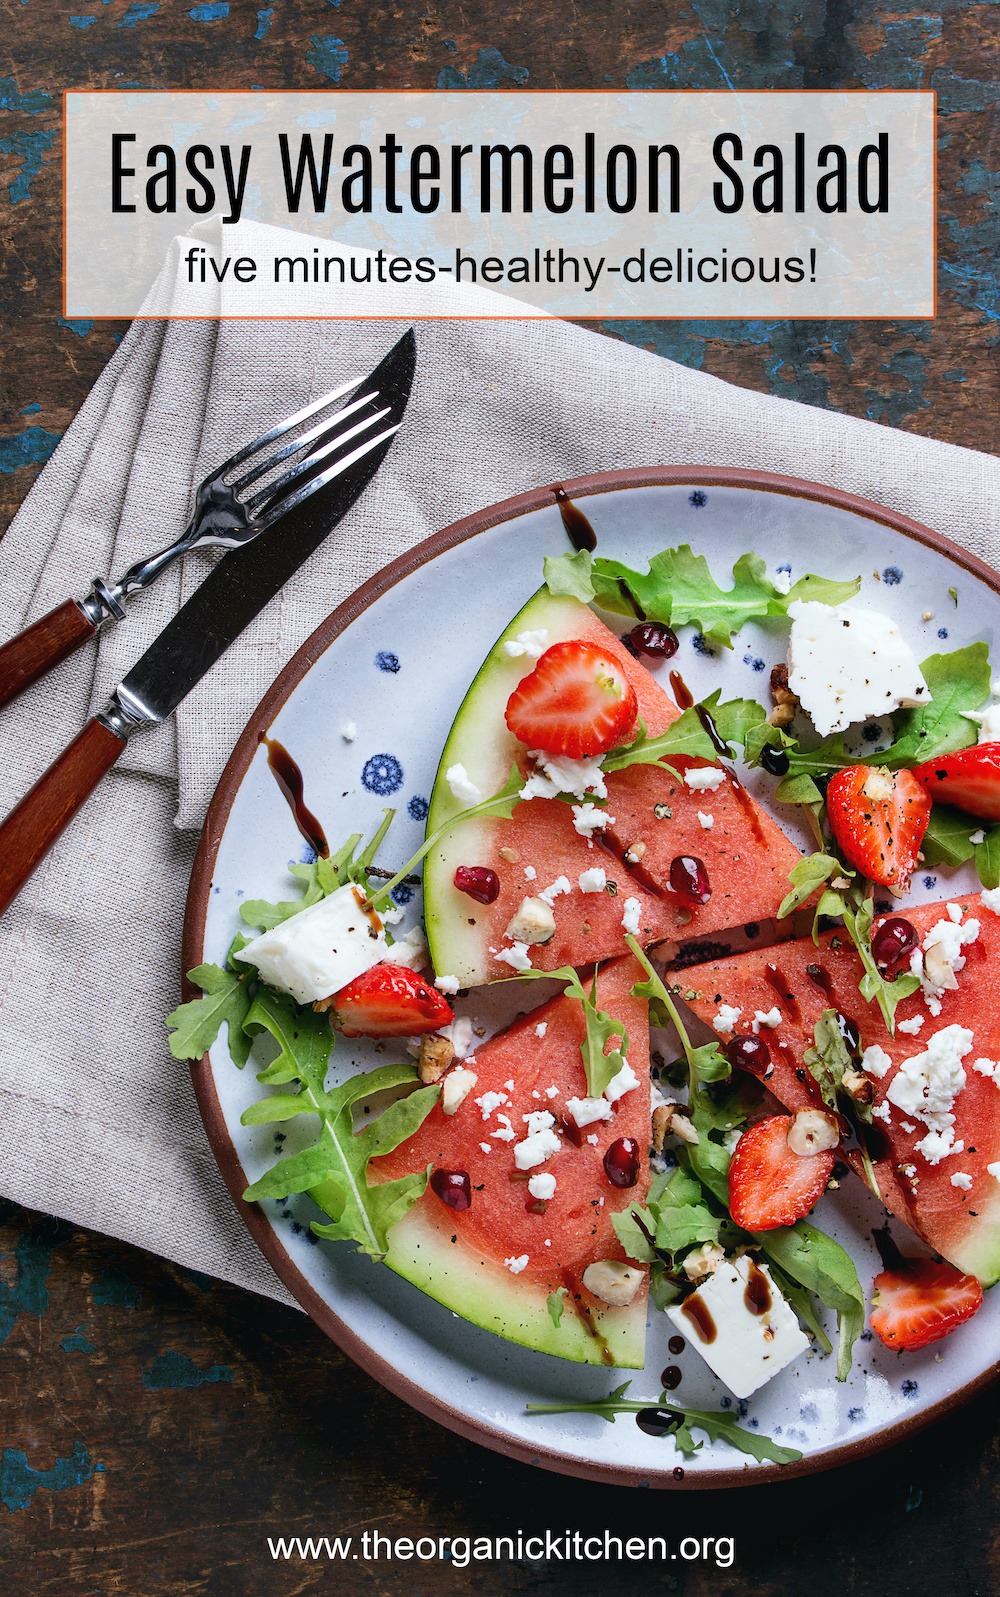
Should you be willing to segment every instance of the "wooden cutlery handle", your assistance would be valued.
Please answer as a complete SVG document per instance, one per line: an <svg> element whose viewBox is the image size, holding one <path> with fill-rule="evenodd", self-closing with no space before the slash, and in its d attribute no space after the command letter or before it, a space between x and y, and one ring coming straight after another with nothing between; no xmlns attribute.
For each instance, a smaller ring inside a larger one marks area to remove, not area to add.
<svg viewBox="0 0 1000 1597"><path fill-rule="evenodd" d="M64 829L125 749L125 742L96 719L91 719L77 737L48 769L0 826L0 915L5 910Z"/></svg>
<svg viewBox="0 0 1000 1597"><path fill-rule="evenodd" d="M94 635L96 628L74 600L68 600L31 625L0 648L0 705L4 705Z"/></svg>

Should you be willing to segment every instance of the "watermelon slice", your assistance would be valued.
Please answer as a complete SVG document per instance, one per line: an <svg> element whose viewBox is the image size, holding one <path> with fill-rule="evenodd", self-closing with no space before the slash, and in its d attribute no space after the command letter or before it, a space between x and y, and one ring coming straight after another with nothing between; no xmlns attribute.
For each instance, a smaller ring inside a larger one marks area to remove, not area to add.
<svg viewBox="0 0 1000 1597"><path fill-rule="evenodd" d="M390 1179L422 1167L468 1174L473 1201L462 1213L447 1207L431 1186L392 1231L385 1263L438 1301L475 1324L525 1346L577 1362L641 1368L644 1360L646 1284L627 1307L611 1308L582 1287L586 1266L598 1260L626 1261L612 1225L611 1213L644 1203L649 1183L648 1152L650 1116L648 1020L645 1001L631 997L632 984L643 977L637 962L627 956L600 971L599 1005L623 1025L628 1037L627 1058L640 1084L619 1098L613 1118L584 1128L578 1146L565 1135L559 1152L530 1172L518 1172L513 1142L491 1134L505 1131L504 1115L520 1140L527 1134L523 1116L546 1109L560 1119L567 1099L586 1096L586 1080L580 1049L585 1031L581 1004L564 996L540 1006L480 1047L469 1064L478 1082L451 1118L437 1104L418 1132L395 1152L372 1163L372 1176ZM641 1151L639 1182L624 1190L611 1184L603 1165L604 1153L618 1138L634 1137ZM556 1191L541 1213L528 1192L527 1176L543 1171L556 1177ZM547 1305L552 1293L561 1296L563 1314L557 1327ZM485 1117L478 1102L488 1093L504 1099Z"/></svg>
<svg viewBox="0 0 1000 1597"><path fill-rule="evenodd" d="M780 1009L782 1019L777 1027L759 1026L775 1068L766 1083L772 1094L792 1111L820 1102L819 1088L802 1062L804 1050L813 1043L813 1026L825 1008L837 1009L857 1025L863 1049L877 1043L893 1061L883 1078L874 1082L876 1117L868 1134L879 1193L886 1207L950 1262L988 1285L1000 1279L1000 1179L989 1168L1000 1170L1000 1084L973 1068L975 1060L1000 1057L1000 985L994 975L1000 961L1000 918L973 895L959 900L965 918L979 920L979 936L961 950L968 963L958 975L958 989L943 993L939 1015L932 1017L920 991L898 1005L895 1036L889 1035L876 1005L864 1002L857 988L863 968L844 934L824 933L817 948L810 937L687 968L681 978L680 995L700 1018L712 1026L723 1004L740 1009L735 1033L748 1032L756 1014ZM973 1033L973 1046L962 1061L967 1082L954 1101L954 1135L965 1147L932 1165L917 1148L928 1127L887 1100L886 1094L902 1063L925 1051L930 1037L951 1024L966 1027ZM928 904L904 911L922 940L933 925L949 918L946 904ZM924 1021L916 1035L900 1027L920 1016ZM859 1154L848 1155L856 1172L864 1174ZM719 1032L724 1044L733 1034Z"/></svg>
<svg viewBox="0 0 1000 1597"><path fill-rule="evenodd" d="M730 775L716 791L693 791L661 767L635 766L607 777L607 812L615 821L592 841L576 832L570 805L541 797L520 804L509 821L481 818L454 827L427 856L424 873L425 923L435 969L467 988L510 975L510 966L496 957L511 944L503 935L523 900L565 876L572 889L551 904L557 928L549 943L531 945L531 962L537 970L597 961L620 955L625 899L638 900L637 935L643 943L699 936L772 917L787 889L787 874L800 856L792 842ZM510 658L502 646L525 632L544 631L548 644L572 638L590 640L615 656L635 689L641 716L651 736L662 732L681 712L654 679L586 605L541 589L514 618L488 656L460 708L442 754L427 821L428 834L468 804L454 797L444 773L459 763L484 797L501 789L514 761L527 772L526 751L505 727L504 710L515 685L534 664L533 657ZM691 904L666 888L672 859L687 854L703 861L713 890L707 904ZM498 898L486 908L453 886L457 866L492 868L501 883ZM610 884L604 892L583 893L577 885L582 872L603 866ZM677 771L710 766L709 760L678 758ZM639 863L622 863L624 854L637 843L645 844ZM713 818L709 829L699 820L699 812Z"/></svg>

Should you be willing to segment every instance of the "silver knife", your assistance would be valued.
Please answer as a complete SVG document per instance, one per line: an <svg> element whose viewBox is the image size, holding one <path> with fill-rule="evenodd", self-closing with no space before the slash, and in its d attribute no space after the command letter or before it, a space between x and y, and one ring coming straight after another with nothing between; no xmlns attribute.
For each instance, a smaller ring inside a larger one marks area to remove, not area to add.
<svg viewBox="0 0 1000 1597"><path fill-rule="evenodd" d="M43 775L0 826L0 910L2 914L67 825L121 755L130 737L165 720L355 503L382 464L406 408L415 369L415 342L412 330L404 335L370 376L369 382L379 390L379 404L387 407L385 440L288 512L251 543L226 555L204 580L111 695L109 701Z"/></svg>

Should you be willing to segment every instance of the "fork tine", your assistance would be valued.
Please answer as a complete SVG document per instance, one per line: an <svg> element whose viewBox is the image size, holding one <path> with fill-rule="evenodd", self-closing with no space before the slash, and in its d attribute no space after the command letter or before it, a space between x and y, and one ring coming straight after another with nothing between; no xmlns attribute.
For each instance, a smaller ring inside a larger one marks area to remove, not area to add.
<svg viewBox="0 0 1000 1597"><path fill-rule="evenodd" d="M374 425L389 413L389 406L363 418L352 427L327 439L304 459L287 470L276 480L245 502L245 507L253 518L266 509L275 508L279 499L283 499L288 488L301 478L310 474L319 462L362 432Z"/></svg>
<svg viewBox="0 0 1000 1597"><path fill-rule="evenodd" d="M287 418L239 450L227 461L213 472L209 480L213 480L226 474L255 453L354 389L366 379L362 376L347 382Z"/></svg>
<svg viewBox="0 0 1000 1597"><path fill-rule="evenodd" d="M320 474L310 479L268 510L259 523L263 531L296 507L398 431L401 423L397 423L363 443L349 455L337 461Z"/></svg>
<svg viewBox="0 0 1000 1597"><path fill-rule="evenodd" d="M378 390L363 395L304 433L298 435L266 458L229 486L238 498L248 486L291 455L295 454L316 440L330 435L331 431L338 427L341 421L378 397Z"/></svg>

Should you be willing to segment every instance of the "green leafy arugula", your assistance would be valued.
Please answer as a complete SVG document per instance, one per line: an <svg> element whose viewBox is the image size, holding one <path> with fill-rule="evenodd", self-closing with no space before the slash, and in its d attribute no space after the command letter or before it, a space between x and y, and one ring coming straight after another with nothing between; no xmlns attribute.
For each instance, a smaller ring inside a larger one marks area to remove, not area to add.
<svg viewBox="0 0 1000 1597"><path fill-rule="evenodd" d="M368 1160L391 1152L417 1130L437 1100L440 1087L422 1087L397 1100L355 1132L353 1107L381 1093L415 1084L419 1077L411 1064L388 1065L349 1079L342 1085L327 1091L325 1081L334 1042L333 1034L324 1017L296 1005L291 999L261 986L245 1021L245 1030L253 1037L267 1032L279 1048L275 1060L257 1078L267 1084L299 1083L295 1092L270 1094L244 1111L242 1124L255 1125L283 1122L303 1114L317 1116L320 1134L313 1144L278 1161L244 1193L245 1201L263 1201L307 1191L330 1218L330 1224L314 1223L312 1229L323 1238L350 1241L375 1260L388 1250L388 1231L425 1191L429 1169L380 1184L368 1183Z"/></svg>
<svg viewBox="0 0 1000 1597"><path fill-rule="evenodd" d="M304 886L299 899L273 903L263 900L249 900L240 909L241 918L251 927L267 930L331 894L343 885L354 884L367 894L374 858L394 819L395 809L385 809L381 823L360 854L356 852L363 836L360 832L352 834L337 853L327 858L319 858L308 864L291 863L289 870Z"/></svg>
<svg viewBox="0 0 1000 1597"><path fill-rule="evenodd" d="M703 555L695 555L687 544L654 555L645 574L614 560L590 556L584 551L545 562L545 580L552 594L567 594L615 614L639 615L674 626L694 623L710 644L732 648L732 637L747 621L785 615L793 600L810 600L836 605L857 594L861 579L837 582L814 576L803 577L784 595L767 576L765 562L758 554L744 553L732 567L733 586L727 590L718 586Z"/></svg>
<svg viewBox="0 0 1000 1597"><path fill-rule="evenodd" d="M823 1011L814 1028L814 1045L804 1051L803 1063L819 1086L822 1100L832 1111L837 1112L845 1072L852 1068L851 1058L838 1022L836 1011L831 1008Z"/></svg>
<svg viewBox="0 0 1000 1597"><path fill-rule="evenodd" d="M667 1392L662 1392L658 1400L627 1399L625 1395L632 1382L626 1381L605 1398L592 1402L556 1404L528 1404L525 1411L535 1414L592 1413L612 1424L619 1413L638 1414L650 1409L661 1410L675 1419L677 1424L663 1434L672 1436L681 1455L690 1459L704 1444L694 1441L693 1429L703 1431L710 1442L722 1441L760 1462L770 1462L781 1465L797 1462L802 1456L798 1450L781 1446L763 1434L743 1428L725 1411L698 1411L667 1401Z"/></svg>
<svg viewBox="0 0 1000 1597"><path fill-rule="evenodd" d="M597 1006L598 973L595 969L590 992L585 989L576 971L570 967L562 967L549 971L526 970L507 980L559 980L565 983L566 994L581 1002L585 1024L585 1036L580 1048L586 1074L588 1097L599 1097L625 1064L629 1038L623 1025Z"/></svg>
<svg viewBox="0 0 1000 1597"><path fill-rule="evenodd" d="M211 963L199 965L188 972L188 979L201 990L203 997L179 1005L165 1020L169 1030L168 1045L172 1056L179 1060L199 1060L216 1040L223 1026L227 1028L229 1051L234 1062L241 1068L246 1064L250 1049L250 1041L243 1029L252 1001L255 972L249 966L235 967L232 954L246 941L239 936L232 946L224 968Z"/></svg>
<svg viewBox="0 0 1000 1597"><path fill-rule="evenodd" d="M564 1287L558 1287L546 1299L547 1312L556 1330L560 1327L564 1311L564 1302L568 1289Z"/></svg>
<svg viewBox="0 0 1000 1597"><path fill-rule="evenodd" d="M921 844L925 864L956 866L973 859L981 885L985 888L994 888L1000 885L1000 824L985 828L979 820L952 806L934 803L929 824ZM983 832L983 841L974 844L972 836Z"/></svg>
<svg viewBox="0 0 1000 1597"><path fill-rule="evenodd" d="M635 764L654 764L662 766L681 779L669 761L680 756L703 758L715 762L718 758L718 750L706 730L695 705L685 710L661 734L649 737L641 720L639 735L629 744L612 750L601 762L601 769L609 774ZM752 729L766 718L763 707L754 700L736 699L720 703L720 690L716 689L703 703L722 740L728 744L743 744Z"/></svg>

